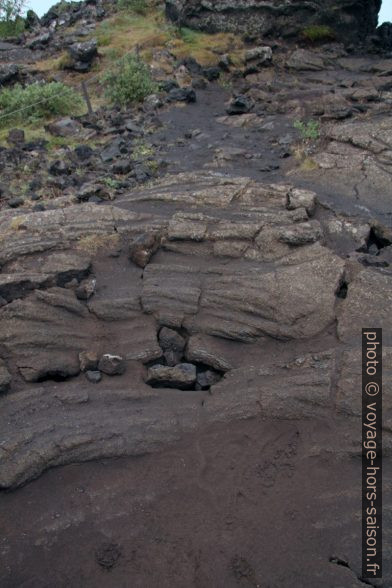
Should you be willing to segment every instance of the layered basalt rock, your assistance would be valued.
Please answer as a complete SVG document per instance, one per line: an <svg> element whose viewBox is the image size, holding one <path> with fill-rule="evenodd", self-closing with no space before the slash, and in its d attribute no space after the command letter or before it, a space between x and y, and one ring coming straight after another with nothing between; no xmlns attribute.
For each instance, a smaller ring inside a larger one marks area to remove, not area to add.
<svg viewBox="0 0 392 588"><path fill-rule="evenodd" d="M339 39L345 42L358 43L376 30L381 0L318 0L309 1L287 0L220 0L216 1L180 0L166 0L166 11L169 18L179 24L212 32L223 31L229 31L262 37L268 36L275 37L289 37L296 36L310 26L323 25L331 28Z"/></svg>

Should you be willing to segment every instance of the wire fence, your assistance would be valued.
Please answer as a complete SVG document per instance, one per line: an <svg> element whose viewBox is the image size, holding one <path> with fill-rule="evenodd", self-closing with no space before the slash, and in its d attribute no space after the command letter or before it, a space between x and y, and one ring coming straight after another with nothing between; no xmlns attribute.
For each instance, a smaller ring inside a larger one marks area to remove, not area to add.
<svg viewBox="0 0 392 588"><path fill-rule="evenodd" d="M92 113L92 108L90 99L88 93L88 85L104 76L109 69L108 67L106 70L100 72L93 76L77 85L76 88L80 87L80 89L85 99L89 113ZM59 93L41 100L34 102L29 105L24 107L4 114L0 114L0 121L8 117L11 117L24 111L29 110L39 105L50 102L50 101L60 97L64 94L60 92ZM126 59L129 55L133 54L139 57L140 48L136 46L125 53L118 61Z"/></svg>

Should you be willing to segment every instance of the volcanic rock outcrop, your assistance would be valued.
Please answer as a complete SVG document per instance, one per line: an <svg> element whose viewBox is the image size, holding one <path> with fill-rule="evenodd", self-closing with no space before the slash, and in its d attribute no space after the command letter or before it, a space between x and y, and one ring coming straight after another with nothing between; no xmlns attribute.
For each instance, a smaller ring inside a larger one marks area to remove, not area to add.
<svg viewBox="0 0 392 588"><path fill-rule="evenodd" d="M222 0L214 1L202 0L166 0L166 11L169 18L179 24L212 32L223 31L230 31L260 37L266 36L287 38L297 36L309 27L319 25L329 27L341 41L357 43L363 40L376 30L381 0L315 0L309 1L287 0Z"/></svg>

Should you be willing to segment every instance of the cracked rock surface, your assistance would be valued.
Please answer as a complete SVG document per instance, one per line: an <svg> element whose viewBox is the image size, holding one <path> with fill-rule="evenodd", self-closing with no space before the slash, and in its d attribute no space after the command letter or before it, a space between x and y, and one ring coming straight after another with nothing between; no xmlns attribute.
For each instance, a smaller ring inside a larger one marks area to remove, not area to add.
<svg viewBox="0 0 392 588"><path fill-rule="evenodd" d="M148 102L136 110L98 113L95 149L83 144L92 123L68 118L55 124L55 133L78 133L79 147L60 150L48 179L49 162L43 152L9 146L0 151L4 185L15 173L15 161L34 164L41 179L38 200L54 181L57 189L38 208L26 199L15 202L0 185L0 510L7 532L0 542L0 584L6 588L125 587L171 588L302 587L362 587L360 553L361 327L384 328L384 542L391 545L390 507L392 436L391 358L392 354L391 104L392 74L390 59L376 54L356 55L335 41L318 46L290 46L280 39L270 47L248 47L241 67L218 55L231 90L216 82L216 68L208 69L202 85L198 63L181 65L196 87L176 88L151 109ZM171 2L189 22L213 12L214 27L232 2L204 3L202 12L184 14L190 2ZM141 137L164 165L151 166L131 158L132 150ZM318 121L317 137L306 137L297 122ZM388 583L392 577L391 550L385 549L384 569ZM361 26L362 16L352 13L345 26ZM99 2L82 5L89 16L103 6ZM86 168L80 177L76 174L75 153ZM323 15L335 4L353 6L347 2L323 2ZM20 49L29 61L37 49ZM312 12L321 2L302 3ZM362 2L362 8L373 13L372 2ZM294 2L279 3L290 10Z"/></svg>

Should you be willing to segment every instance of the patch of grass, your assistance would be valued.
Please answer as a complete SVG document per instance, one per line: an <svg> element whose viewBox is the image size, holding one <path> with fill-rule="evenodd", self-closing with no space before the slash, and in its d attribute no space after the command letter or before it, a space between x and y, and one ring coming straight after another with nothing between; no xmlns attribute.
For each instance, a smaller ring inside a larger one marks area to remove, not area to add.
<svg viewBox="0 0 392 588"><path fill-rule="evenodd" d="M306 28L302 31L302 37L309 41L313 42L324 42L334 40L336 37L335 33L331 27L324 25L313 25Z"/></svg>
<svg viewBox="0 0 392 588"><path fill-rule="evenodd" d="M105 87L106 96L111 103L122 106L126 106L136 102L140 102L149 95L154 93L157 89L157 85L152 78L149 67L135 55L131 54L117 62L111 70L105 73L102 80Z"/></svg>
<svg viewBox="0 0 392 588"><path fill-rule="evenodd" d="M77 249L78 249L93 255L97 253L101 249L110 250L114 250L119 248L121 242L120 237L118 234L107 235L109 234L91 234L93 235L88 235L79 239L77 243Z"/></svg>
<svg viewBox="0 0 392 588"><path fill-rule="evenodd" d="M154 148L150 145L146 143L142 140L139 140L134 142L133 150L132 155L132 159L139 159L153 156L155 153Z"/></svg>
<svg viewBox="0 0 392 588"><path fill-rule="evenodd" d="M110 177L105 177L102 181L102 183L106 185L109 189L113 189L115 190L119 188L120 182Z"/></svg>
<svg viewBox="0 0 392 588"><path fill-rule="evenodd" d="M128 10L133 12L137 14L145 16L148 12L148 8L146 0L118 0L117 4L120 9L124 10Z"/></svg>
<svg viewBox="0 0 392 588"><path fill-rule="evenodd" d="M34 83L23 88L20 84L10 88L5 88L0 94L0 127L8 126L11 124L34 125L58 115L79 114L83 106L83 101L81 97L74 89L59 82L53 82L49 83Z"/></svg>
<svg viewBox="0 0 392 588"><path fill-rule="evenodd" d="M306 141L311 140L315 140L319 139L320 135L320 122L313 120L303 121L299 120L295 120L293 124L294 128L300 131L301 136L302 140Z"/></svg>
<svg viewBox="0 0 392 588"><path fill-rule="evenodd" d="M71 58L67 52L63 52L61 55L55 58L49 58L36 63L35 67L40 71L43 72L61 71L67 69L71 62Z"/></svg>

